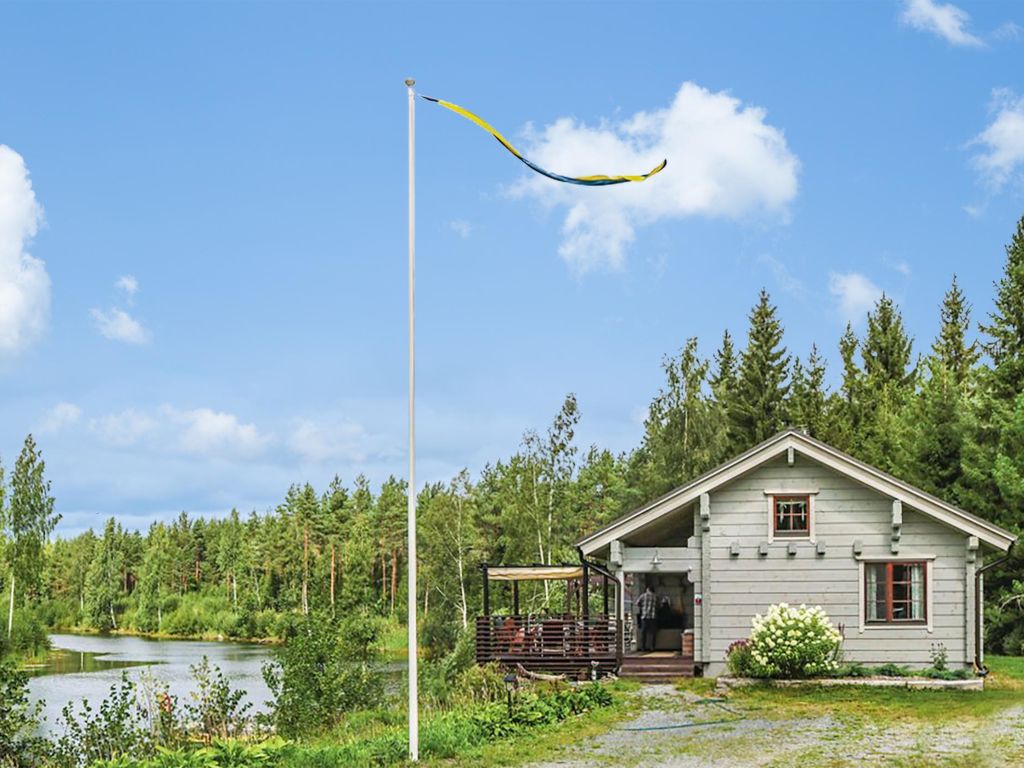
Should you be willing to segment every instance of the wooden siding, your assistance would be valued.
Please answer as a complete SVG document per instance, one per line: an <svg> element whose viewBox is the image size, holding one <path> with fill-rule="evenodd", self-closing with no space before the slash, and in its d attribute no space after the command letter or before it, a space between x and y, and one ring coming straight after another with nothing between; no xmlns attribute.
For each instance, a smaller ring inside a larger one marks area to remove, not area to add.
<svg viewBox="0 0 1024 768"><path fill-rule="evenodd" d="M708 675L723 672L725 650L732 641L749 635L751 618L774 603L821 605L836 624L843 624L845 659L872 665L887 662L923 666L929 665L932 644L943 643L953 666L970 665L974 651L968 622L969 603L973 601L972 564L967 562L967 536L903 506L897 553L893 553L893 500L802 457L798 451L793 467L782 456L710 493L710 531L702 536L699 515L693 527L699 549L706 550L705 566L695 575L696 591L703 594L703 606L695 610L696 658L705 662ZM861 571L859 559L930 557L930 627L861 627ZM814 540L777 539L768 544L768 555L758 555L759 544L769 541L769 491L813 492ZM861 543L861 555L853 554L854 541ZM734 543L739 544L739 556L729 553ZM795 544L796 555L788 554L789 544ZM824 546L824 554L817 553L818 543Z"/></svg>

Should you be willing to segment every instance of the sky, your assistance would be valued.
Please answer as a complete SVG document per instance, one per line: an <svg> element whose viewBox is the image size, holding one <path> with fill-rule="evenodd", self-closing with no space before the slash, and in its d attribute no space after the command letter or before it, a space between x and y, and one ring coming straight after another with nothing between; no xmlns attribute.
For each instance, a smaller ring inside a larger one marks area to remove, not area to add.
<svg viewBox="0 0 1024 768"><path fill-rule="evenodd" d="M210 515L272 508L292 483L368 477L374 484L406 473L406 77L415 77L418 91L477 111L538 164L563 174L644 173L666 157L668 169L645 183L593 189L565 186L533 174L474 125L426 101L417 105L417 480L442 481L512 454L526 429L544 429L570 391L579 397L579 443L625 452L639 443L646 408L662 382L661 361L695 335L709 357L727 328L743 344L749 311L763 286L777 303L789 351L804 357L816 341L838 376L838 340L847 322L862 332L867 312L883 290L896 299L921 352L937 331L939 303L955 272L981 318L990 308L1006 245L1024 208L1024 10L1016 3L869 2L865 3L154 3L0 3L0 449L8 469L29 431L43 450L64 536L101 524L109 515L140 529L181 512Z"/></svg>

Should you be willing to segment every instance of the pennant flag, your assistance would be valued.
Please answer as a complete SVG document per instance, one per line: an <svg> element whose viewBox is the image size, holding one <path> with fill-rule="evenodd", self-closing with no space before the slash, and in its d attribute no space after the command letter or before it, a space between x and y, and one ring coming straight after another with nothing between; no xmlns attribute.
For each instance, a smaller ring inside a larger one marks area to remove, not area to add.
<svg viewBox="0 0 1024 768"><path fill-rule="evenodd" d="M449 102L434 98L423 96L425 100L435 103L456 113L471 121L488 132L511 153L522 162L536 172L553 180L566 183L588 186L602 186L633 182L642 182L662 171L667 165L667 158L646 174L640 175L622 175L616 176L596 175L577 177L566 176L550 172L535 164L525 157L514 147L494 128L480 117L457 105Z"/></svg>

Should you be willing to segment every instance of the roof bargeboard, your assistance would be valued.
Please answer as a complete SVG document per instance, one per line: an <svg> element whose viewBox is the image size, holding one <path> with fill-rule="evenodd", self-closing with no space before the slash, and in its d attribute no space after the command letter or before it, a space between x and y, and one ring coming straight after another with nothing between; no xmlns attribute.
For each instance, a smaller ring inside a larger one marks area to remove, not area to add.
<svg viewBox="0 0 1024 768"><path fill-rule="evenodd" d="M662 516L694 502L703 494L714 490L793 449L801 455L856 481L968 535L976 536L981 543L1000 551L1008 551L1017 537L1004 529L965 511L848 455L795 429L787 429L690 482L631 512L577 542L584 555L590 555L606 547L613 541L644 527Z"/></svg>

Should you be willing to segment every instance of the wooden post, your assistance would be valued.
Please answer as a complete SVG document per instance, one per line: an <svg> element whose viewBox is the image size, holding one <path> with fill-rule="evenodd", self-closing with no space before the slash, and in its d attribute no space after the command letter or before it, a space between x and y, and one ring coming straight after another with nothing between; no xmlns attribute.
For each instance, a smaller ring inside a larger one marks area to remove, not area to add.
<svg viewBox="0 0 1024 768"><path fill-rule="evenodd" d="M481 570L483 578L483 611L485 616L490 616L490 606L489 583L488 565L486 563L481 566Z"/></svg>
<svg viewBox="0 0 1024 768"><path fill-rule="evenodd" d="M585 559L582 565L582 581L581 585L582 591L582 604L581 609L584 620L589 619L589 579L590 575L589 566Z"/></svg>
<svg viewBox="0 0 1024 768"><path fill-rule="evenodd" d="M518 616L520 615L519 598L519 581L512 581L513 589L513 615Z"/></svg>
<svg viewBox="0 0 1024 768"><path fill-rule="evenodd" d="M603 584L603 612L606 618L609 614L609 583L607 575L602 574Z"/></svg>

